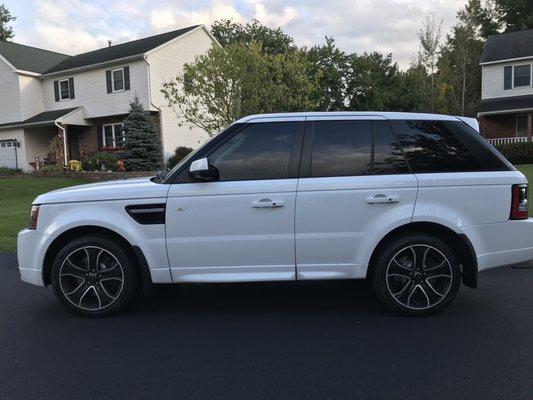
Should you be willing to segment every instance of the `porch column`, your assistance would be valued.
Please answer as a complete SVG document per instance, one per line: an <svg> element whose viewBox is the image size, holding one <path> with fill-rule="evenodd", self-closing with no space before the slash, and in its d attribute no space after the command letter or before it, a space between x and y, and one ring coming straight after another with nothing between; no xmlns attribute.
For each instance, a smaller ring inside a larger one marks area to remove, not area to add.
<svg viewBox="0 0 533 400"><path fill-rule="evenodd" d="M526 130L527 137L527 141L530 142L531 142L531 136L533 133L533 113L528 113L527 116L527 132Z"/></svg>
<svg viewBox="0 0 533 400"><path fill-rule="evenodd" d="M56 122L56 126L62 131L63 145L63 151L64 165L67 166L68 164L68 159L67 150L68 152L67 145L67 128L60 123Z"/></svg>

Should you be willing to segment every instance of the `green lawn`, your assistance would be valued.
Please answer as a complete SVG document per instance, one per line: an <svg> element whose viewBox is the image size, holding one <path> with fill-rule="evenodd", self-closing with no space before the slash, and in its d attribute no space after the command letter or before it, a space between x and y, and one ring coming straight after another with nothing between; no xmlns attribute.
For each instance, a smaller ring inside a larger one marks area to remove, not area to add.
<svg viewBox="0 0 533 400"><path fill-rule="evenodd" d="M0 252L16 252L16 239L17 233L27 225L29 216L30 204L38 195L49 191L64 187L85 183L88 182L81 179L49 177L32 177L30 178L14 178L0 179Z"/></svg>
<svg viewBox="0 0 533 400"><path fill-rule="evenodd" d="M528 181L529 184L533 185L533 164L528 164L526 165L517 165L516 168L522 172L526 177ZM530 187L530 193L532 189Z"/></svg>

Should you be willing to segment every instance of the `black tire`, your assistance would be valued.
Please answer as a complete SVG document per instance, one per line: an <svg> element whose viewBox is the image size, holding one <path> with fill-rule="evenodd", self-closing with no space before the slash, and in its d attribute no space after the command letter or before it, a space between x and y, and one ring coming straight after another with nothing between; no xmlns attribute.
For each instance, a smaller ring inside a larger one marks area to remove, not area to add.
<svg viewBox="0 0 533 400"><path fill-rule="evenodd" d="M133 258L119 242L105 236L87 235L71 241L61 249L55 258L52 267L52 287L57 298L64 306L78 314L94 317L108 316L124 309L138 291L139 283L138 272Z"/></svg>
<svg viewBox="0 0 533 400"><path fill-rule="evenodd" d="M372 284L379 299L392 310L401 314L411 316L428 316L440 311L450 304L457 294L461 279L460 267L453 250L444 242L438 238L424 234L410 234L397 237L390 241L377 257L376 261L372 267Z"/></svg>

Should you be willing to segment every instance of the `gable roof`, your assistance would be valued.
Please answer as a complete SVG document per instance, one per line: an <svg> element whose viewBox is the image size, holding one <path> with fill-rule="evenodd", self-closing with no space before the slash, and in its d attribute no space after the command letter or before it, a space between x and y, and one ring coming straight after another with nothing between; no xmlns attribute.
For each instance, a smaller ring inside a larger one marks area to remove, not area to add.
<svg viewBox="0 0 533 400"><path fill-rule="evenodd" d="M533 29L525 30L494 35L488 37L483 50L480 61L480 64L499 61L522 58L529 57L533 57Z"/></svg>
<svg viewBox="0 0 533 400"><path fill-rule="evenodd" d="M54 66L48 69L45 73L54 73L62 71L84 67L88 66L136 56L141 56L148 51L158 47L196 28L201 25L195 25L189 27L157 35L107 47L73 56L66 59Z"/></svg>
<svg viewBox="0 0 533 400"><path fill-rule="evenodd" d="M6 59L12 66L19 70L21 70L38 73L42 73L68 58L71 57L67 55L33 47L6 41L0 41L0 55Z"/></svg>

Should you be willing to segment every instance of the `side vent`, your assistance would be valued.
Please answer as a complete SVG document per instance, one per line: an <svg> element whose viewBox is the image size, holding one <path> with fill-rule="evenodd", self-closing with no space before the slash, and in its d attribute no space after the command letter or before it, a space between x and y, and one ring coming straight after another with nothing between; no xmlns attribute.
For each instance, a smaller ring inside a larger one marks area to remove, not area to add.
<svg viewBox="0 0 533 400"><path fill-rule="evenodd" d="M165 214L166 204L161 203L159 204L150 204L130 205L125 207L126 212L138 223L144 225L161 224L165 224Z"/></svg>

